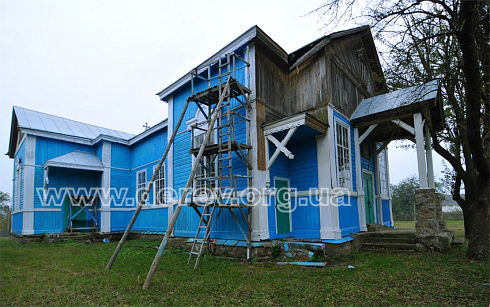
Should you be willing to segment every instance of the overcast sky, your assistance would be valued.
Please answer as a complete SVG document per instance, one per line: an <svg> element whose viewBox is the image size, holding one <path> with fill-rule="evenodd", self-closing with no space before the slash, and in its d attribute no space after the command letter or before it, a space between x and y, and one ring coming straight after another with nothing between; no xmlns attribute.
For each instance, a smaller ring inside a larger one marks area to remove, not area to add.
<svg viewBox="0 0 490 307"><path fill-rule="evenodd" d="M356 26L356 24L342 25L336 29L324 27L317 14L306 15L321 4L322 0L295 1L181 1L44 1L0 0L0 148L5 154L8 149L12 110L14 105L71 119L135 134L142 132L144 124L154 125L167 117L167 107L155 94L189 71L252 26L256 24L289 53L330 32ZM415 150L399 150L390 145L390 171L392 184L417 173ZM13 161L3 154L0 158L0 191L12 193L12 175ZM435 163L436 175L442 170L441 159L437 157Z"/></svg>

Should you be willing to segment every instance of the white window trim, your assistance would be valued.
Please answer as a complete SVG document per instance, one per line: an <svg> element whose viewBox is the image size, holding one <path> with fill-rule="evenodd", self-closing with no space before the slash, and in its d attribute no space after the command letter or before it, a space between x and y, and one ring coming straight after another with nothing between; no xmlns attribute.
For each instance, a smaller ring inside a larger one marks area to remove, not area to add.
<svg viewBox="0 0 490 307"><path fill-rule="evenodd" d="M383 199L389 199L389 188L390 190L388 177L387 162L387 153L385 148L378 156L378 179L379 177L380 194L379 196ZM382 177L381 168L384 167L384 178L386 186L386 193L383 193ZM380 156L383 155L383 159L384 165L379 164L380 160Z"/></svg>
<svg viewBox="0 0 490 307"><path fill-rule="evenodd" d="M139 174L144 173L145 185L145 189L147 186L147 182L148 184L147 177L147 172L146 168L136 172L136 194L135 192L136 200L136 205L138 205L139 204L141 200L139 194L139 184L138 180ZM148 204L148 200L147 198L147 202Z"/></svg>
<svg viewBox="0 0 490 307"><path fill-rule="evenodd" d="M157 203L157 182L162 179L157 177L153 185L153 205L166 205L167 203L166 195L164 195L164 203L162 204ZM167 180L165 172L166 170L165 163L163 163L161 167L163 170L163 174L164 190L167 186ZM158 165L154 165L153 168L153 173L155 173ZM161 174L160 172L159 175Z"/></svg>
<svg viewBox="0 0 490 307"><path fill-rule="evenodd" d="M336 176L337 186L340 187L340 178L338 160L338 153L337 132L336 125L338 124L347 129L347 143L348 147L349 167L349 182L347 186L346 186L342 188L346 188L351 191L352 191L353 171L353 167L351 141L351 133L350 129L351 129L350 125L337 118L335 118L334 123L335 123L334 130L335 152L335 164Z"/></svg>

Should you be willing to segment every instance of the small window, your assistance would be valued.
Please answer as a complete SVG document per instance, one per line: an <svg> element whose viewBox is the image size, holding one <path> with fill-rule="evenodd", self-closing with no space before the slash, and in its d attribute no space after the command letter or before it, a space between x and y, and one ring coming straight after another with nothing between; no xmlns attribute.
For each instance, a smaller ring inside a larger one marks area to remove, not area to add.
<svg viewBox="0 0 490 307"><path fill-rule="evenodd" d="M335 129L336 137L336 155L337 169L338 183L339 187L350 188L351 177L350 158L350 144L349 127L346 125L336 121L336 131Z"/></svg>
<svg viewBox="0 0 490 307"><path fill-rule="evenodd" d="M164 163L161 167L154 184L154 199L155 205L160 205L165 204L165 168ZM158 170L157 169L155 165L154 171Z"/></svg>
<svg viewBox="0 0 490 307"><path fill-rule="evenodd" d="M139 171L136 174L136 187L137 191L136 192L138 205L140 203L146 188L147 178L146 179L147 174L146 173L146 169Z"/></svg>

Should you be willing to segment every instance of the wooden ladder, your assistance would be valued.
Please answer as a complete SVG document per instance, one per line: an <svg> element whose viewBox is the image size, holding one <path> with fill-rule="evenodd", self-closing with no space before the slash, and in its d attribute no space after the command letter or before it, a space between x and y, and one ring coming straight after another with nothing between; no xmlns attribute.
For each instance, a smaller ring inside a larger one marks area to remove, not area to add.
<svg viewBox="0 0 490 307"><path fill-rule="evenodd" d="M191 265L193 257L193 255L197 255L196 261L194 266L195 270L197 268L204 249L204 245L208 242L212 228L213 224L212 225L215 210L216 208L216 203L211 205L207 205L205 206L201 215L199 225L192 246L188 261L188 265ZM198 239L202 229L205 229L205 231L203 239ZM212 207L211 213L209 207L213 206ZM198 242L200 242L200 246L198 246Z"/></svg>

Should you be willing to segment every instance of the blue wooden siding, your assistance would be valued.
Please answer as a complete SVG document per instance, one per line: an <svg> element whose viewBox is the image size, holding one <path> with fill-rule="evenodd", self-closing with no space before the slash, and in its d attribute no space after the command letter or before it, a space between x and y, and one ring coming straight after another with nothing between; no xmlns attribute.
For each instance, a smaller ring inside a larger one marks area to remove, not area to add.
<svg viewBox="0 0 490 307"><path fill-rule="evenodd" d="M134 225L133 229L143 231L143 230L150 231L166 231L168 227L168 208L160 208L157 209L142 210L139 215ZM133 213L134 215L134 211L130 211Z"/></svg>
<svg viewBox="0 0 490 307"><path fill-rule="evenodd" d="M12 215L12 232L16 233L17 234L22 234L23 226L23 214L24 213L20 212Z"/></svg>
<svg viewBox="0 0 490 307"><path fill-rule="evenodd" d="M231 239L240 240L245 240L239 229L227 208L223 210L211 234L211 238ZM197 228L199 224L199 217L192 207L184 206L181 211L176 223L174 232L175 236L188 237L194 237L196 234ZM234 213L238 220L242 228L246 232L246 224L239 210L234 208ZM243 209L246 215L248 209ZM198 209L202 212L202 208ZM215 215L217 214L217 208Z"/></svg>
<svg viewBox="0 0 490 307"><path fill-rule="evenodd" d="M389 200L382 200L382 205L383 219L384 225L390 226L394 226L392 225L391 224L391 218L390 213Z"/></svg>
<svg viewBox="0 0 490 307"><path fill-rule="evenodd" d="M111 143L111 167L114 168L120 168L130 170L131 168L131 150L129 146L127 146L115 143Z"/></svg>
<svg viewBox="0 0 490 307"><path fill-rule="evenodd" d="M63 232L63 217L62 212L34 212L34 232L35 234Z"/></svg>
<svg viewBox="0 0 490 307"><path fill-rule="evenodd" d="M35 164L41 166L48 160L52 159L56 157L64 155L74 151L80 151L85 152L96 153L95 147L87 145L80 144L69 142L51 139L40 137L36 137L36 155Z"/></svg>
<svg viewBox="0 0 490 307"><path fill-rule="evenodd" d="M124 232L126 229L134 213L133 209L128 211L111 211L110 223L111 227L111 232Z"/></svg>
<svg viewBox="0 0 490 307"><path fill-rule="evenodd" d="M131 207L135 206L135 190L133 174L130 170L118 169L111 169L111 201L110 206L111 208L126 207Z"/></svg>
<svg viewBox="0 0 490 307"><path fill-rule="evenodd" d="M340 196L338 199L339 208L338 206L339 218L339 223L341 231L341 235L344 236L350 235L352 233L356 233L360 231L359 221L358 206L358 201L357 197L345 196Z"/></svg>

